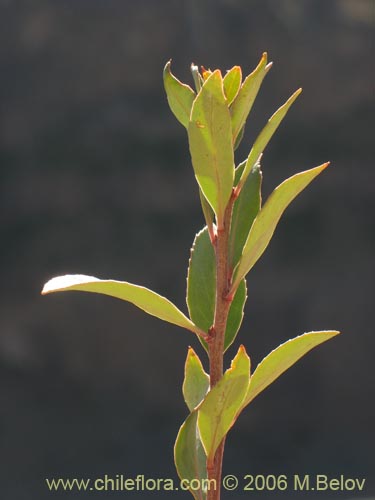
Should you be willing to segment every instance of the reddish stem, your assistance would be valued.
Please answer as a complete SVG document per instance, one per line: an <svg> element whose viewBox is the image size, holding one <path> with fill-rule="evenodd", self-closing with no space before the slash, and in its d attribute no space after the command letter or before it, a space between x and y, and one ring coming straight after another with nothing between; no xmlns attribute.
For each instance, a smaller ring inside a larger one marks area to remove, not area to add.
<svg viewBox="0 0 375 500"><path fill-rule="evenodd" d="M224 219L222 228L217 230L215 245L216 261L216 297L214 323L210 331L211 335L208 343L209 351L210 373L210 385L212 389L223 376L223 362L225 333L229 310L233 296L228 299L228 294L230 286L230 276L228 258L228 247L231 221L234 201L236 196L233 194L225 211ZM207 465L207 469L208 479L214 480L216 485L216 489L209 490L207 494L207 500L220 500L220 492L222 469L223 456L225 441L225 437L217 449L213 459Z"/></svg>

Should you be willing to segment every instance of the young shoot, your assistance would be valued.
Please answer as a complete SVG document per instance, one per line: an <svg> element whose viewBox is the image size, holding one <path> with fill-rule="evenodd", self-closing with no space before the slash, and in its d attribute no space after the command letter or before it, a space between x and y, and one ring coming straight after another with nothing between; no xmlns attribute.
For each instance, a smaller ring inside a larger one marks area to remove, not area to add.
<svg viewBox="0 0 375 500"><path fill-rule="evenodd" d="M187 416L178 433L174 450L175 463L179 477L187 484L195 485L189 491L196 500L219 500L225 438L238 417L258 395L292 365L314 347L336 336L340 332L333 330L308 332L287 341L272 351L253 369L245 347L241 344L229 367L224 370L224 353L235 340L241 325L247 298L246 277L266 249L282 215L294 198L328 167L328 162L293 175L277 186L263 204L261 196L262 173L260 164L267 145L302 90L294 92L269 119L261 130L244 161L236 164L235 151L243 136L244 129L261 85L271 66L264 52L256 69L243 79L241 67L235 66L224 74L219 69L211 70L192 65L193 87L178 80L171 71L171 61L164 67L164 86L171 111L187 132L193 170L197 182L205 225L196 235L192 246L188 268L186 299L188 312L184 313L168 299L144 287L126 282L81 275L69 275L53 278L45 284L42 294L61 291L84 291L108 295L130 302L152 315L189 331L197 336L209 360L209 370L207 374L198 355L192 348L188 349L184 372L183 395L188 409Z"/></svg>

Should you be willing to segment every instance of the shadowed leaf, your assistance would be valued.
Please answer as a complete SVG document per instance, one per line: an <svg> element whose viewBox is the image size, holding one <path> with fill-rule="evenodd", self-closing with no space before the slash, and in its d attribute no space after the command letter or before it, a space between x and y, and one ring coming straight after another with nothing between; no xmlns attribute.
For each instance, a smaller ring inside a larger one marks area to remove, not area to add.
<svg viewBox="0 0 375 500"><path fill-rule="evenodd" d="M227 322L225 334L224 345L224 352L231 346L235 339L242 323L243 318L244 314L244 308L247 298L247 292L246 281L244 278L240 283L238 287L234 298L230 307Z"/></svg>
<svg viewBox="0 0 375 500"><path fill-rule="evenodd" d="M215 253L209 237L207 228L206 227L196 235L191 252L187 281L187 302L190 318L202 331L207 332L212 325L214 320L216 289L216 274ZM228 318L225 336L224 349L226 350L234 340L240 327L243 317L243 309L247 298L246 289L246 283L243 279L237 290L231 305ZM200 338L202 344L207 351L207 343Z"/></svg>
<svg viewBox="0 0 375 500"><path fill-rule="evenodd" d="M242 140L244 136L245 126L243 126L236 138L236 139L233 146L234 151L236 151Z"/></svg>
<svg viewBox="0 0 375 500"><path fill-rule="evenodd" d="M190 482L194 479L198 479L201 488L197 490L193 489L189 490L196 500L206 500L206 490L203 488L204 484L203 480L207 478L206 465L206 456L202 446L197 427L197 411L193 411L187 418L181 427L177 436L174 449L174 455L177 472L181 480L186 480Z"/></svg>
<svg viewBox="0 0 375 500"><path fill-rule="evenodd" d="M215 256L214 250L209 237L207 226L196 235L191 251L187 280L187 304L190 317L203 331L207 332L213 323L215 304L216 283Z"/></svg>
<svg viewBox="0 0 375 500"><path fill-rule="evenodd" d="M230 233L229 246L229 260L232 270L238 264L251 227L261 207L261 190L262 174L258 163L253 168L244 185L237 199L234 204ZM245 165L245 161L236 169L235 186L239 180Z"/></svg>
<svg viewBox="0 0 375 500"><path fill-rule="evenodd" d="M213 232L213 227L215 215L211 206L203 194L200 188L199 189L199 194L202 210L207 227L208 228Z"/></svg>

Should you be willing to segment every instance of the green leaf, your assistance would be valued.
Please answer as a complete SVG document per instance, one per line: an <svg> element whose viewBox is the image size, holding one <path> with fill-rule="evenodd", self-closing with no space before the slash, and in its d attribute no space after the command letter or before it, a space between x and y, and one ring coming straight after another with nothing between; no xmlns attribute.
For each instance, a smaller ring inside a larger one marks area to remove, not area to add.
<svg viewBox="0 0 375 500"><path fill-rule="evenodd" d="M191 71L193 78L197 94L199 92L204 82L204 80L201 74L200 74L198 66L193 63L191 65Z"/></svg>
<svg viewBox="0 0 375 500"><path fill-rule="evenodd" d="M187 281L187 304L190 317L196 326L206 333L213 324L215 308L216 288L216 268L215 253L209 237L207 226L196 235L191 252ZM228 318L225 336L224 349L226 350L234 340L240 327L243 317L243 309L247 297L245 280L243 280L237 290L231 305ZM200 338L202 344L208 351L206 342Z"/></svg>
<svg viewBox="0 0 375 500"><path fill-rule="evenodd" d="M239 261L246 241L253 223L261 207L261 189L262 175L259 163L256 163L246 181L237 199L234 203L229 242L229 260L231 268L234 269ZM235 185L238 181L245 165L245 161L236 168Z"/></svg>
<svg viewBox="0 0 375 500"><path fill-rule="evenodd" d="M267 64L267 54L264 53L258 65L252 73L246 77L231 107L232 126L233 134L233 144L235 144L238 136L245 125L248 116L250 112L262 82L264 78L271 66L271 64Z"/></svg>
<svg viewBox="0 0 375 500"><path fill-rule="evenodd" d="M237 95L241 85L242 75L242 69L238 66L234 66L227 72L223 80L224 86L224 91L227 101L228 106L231 105Z"/></svg>
<svg viewBox="0 0 375 500"><path fill-rule="evenodd" d="M318 331L306 333L293 339L289 340L278 347L262 360L252 375L250 385L243 403L242 408L246 406L260 393L296 362L308 352L315 347L341 333L337 331Z"/></svg>
<svg viewBox="0 0 375 500"><path fill-rule="evenodd" d="M170 66L172 65L170 60L165 66L163 74L164 85L169 105L171 110L179 122L187 129L189 122L191 109L196 95L191 87L179 81L171 72Z"/></svg>
<svg viewBox="0 0 375 500"><path fill-rule="evenodd" d="M202 77L202 83L207 80L212 73L213 72L209 69L207 69L202 66L201 68L202 72L201 79Z"/></svg>
<svg viewBox="0 0 375 500"><path fill-rule="evenodd" d="M230 367L219 381L211 390L198 408L198 427L202 443L206 453L208 463L211 461L219 445L234 423L237 415L248 389L250 381L250 359L247 354L245 348L241 345Z"/></svg>
<svg viewBox="0 0 375 500"><path fill-rule="evenodd" d="M235 339L242 323L244 312L244 308L247 298L247 292L246 281L244 278L240 283L233 300L229 311L226 328L225 334L224 345L224 352L228 349Z"/></svg>
<svg viewBox="0 0 375 500"><path fill-rule="evenodd" d="M191 114L191 120L188 127L189 145L196 178L204 195L215 212L219 228L222 228L224 212L232 192L234 176L234 161L231 137L231 120L223 89L223 81L220 71L216 70L208 77L194 102Z"/></svg>
<svg viewBox="0 0 375 500"><path fill-rule="evenodd" d="M191 489L190 491L196 500L205 500L207 496L207 492L205 488L207 476L206 467L206 456L202 446L197 427L197 411L193 411L187 418L179 430L174 449L174 455L177 472L181 480L186 480L190 482L194 479L198 479L201 486L199 490Z"/></svg>
<svg viewBox="0 0 375 500"><path fill-rule="evenodd" d="M258 136L249 154L241 179L239 185L242 186L253 167L258 160L275 132L291 106L302 91L301 87L273 114Z"/></svg>
<svg viewBox="0 0 375 500"><path fill-rule="evenodd" d="M209 204L207 200L204 196L200 188L199 189L199 193L202 210L207 227L211 229L210 230L213 234L213 229L214 219L215 215L210 204Z"/></svg>
<svg viewBox="0 0 375 500"><path fill-rule="evenodd" d="M236 151L242 140L244 136L245 126L243 126L236 138L233 148L235 152Z"/></svg>
<svg viewBox="0 0 375 500"><path fill-rule="evenodd" d="M185 401L190 411L193 411L196 406L203 400L209 388L210 382L209 375L204 370L201 361L191 346L188 350L187 358L185 364L185 375L183 385L183 393Z"/></svg>
<svg viewBox="0 0 375 500"><path fill-rule="evenodd" d="M168 322L190 330L198 334L202 333L174 304L164 297L144 287L124 282L112 280L100 280L92 276L78 275L64 275L66 276L55 277L46 283L42 291L42 295L54 292L65 291L83 291L97 293L111 296L122 300L129 301L149 314Z"/></svg>
<svg viewBox="0 0 375 500"><path fill-rule="evenodd" d="M206 333L213 324L215 306L216 281L215 258L215 253L209 237L207 226L196 235L191 251L187 280L187 303L190 319Z"/></svg>
<svg viewBox="0 0 375 500"><path fill-rule="evenodd" d="M284 211L294 198L321 172L330 164L329 162L309 170L301 172L289 178L282 183L275 189L259 212L252 226L244 247L240 261L235 274L235 279L231 289L235 290L237 285L244 278L264 252Z"/></svg>

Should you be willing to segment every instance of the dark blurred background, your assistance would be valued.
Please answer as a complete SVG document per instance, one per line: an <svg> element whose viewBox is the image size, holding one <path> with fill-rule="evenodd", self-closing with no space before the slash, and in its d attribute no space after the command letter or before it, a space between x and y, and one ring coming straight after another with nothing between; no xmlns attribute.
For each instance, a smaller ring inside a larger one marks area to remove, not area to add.
<svg viewBox="0 0 375 500"><path fill-rule="evenodd" d="M172 450L177 431L187 414L180 391L187 346L192 345L204 360L206 356L193 335L148 316L122 301L88 294L39 295L43 283L55 274L82 273L131 281L148 286L173 300L183 311L186 270L191 242L203 223L184 130L169 111L162 85L162 70L166 60L173 58L173 71L186 82L191 62L225 70L238 63L249 74L265 50L274 64L255 103L237 159L242 161L267 118L299 85L305 89L263 156L264 198L287 176L331 159L332 165L289 208L268 250L248 278L249 299L239 341L245 343L255 365L280 342L312 329L340 329L343 334L309 354L256 400L241 417L226 443L225 474L312 474L367 478L366 492L310 493L309 499L374 498L374 386L373 277L374 229L373 108L374 0L192 0L188 1L114 0L0 0L0 190L1 249L0 376L0 497L9 500L87 497L82 493L50 493L45 486L45 477L99 477L117 474L175 478ZM167 493L129 493L127 498L164 498ZM250 497L262 500L278 498L276 493L258 492ZM289 490L281 498L299 498L307 495ZM224 498L243 498L239 491L225 494ZM232 346L225 361L228 365L236 350ZM92 493L99 500L117 495ZM189 494L166 495L183 499Z"/></svg>

